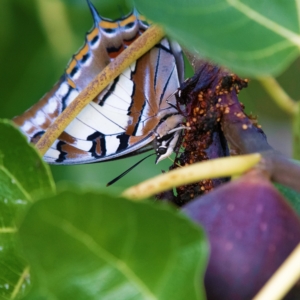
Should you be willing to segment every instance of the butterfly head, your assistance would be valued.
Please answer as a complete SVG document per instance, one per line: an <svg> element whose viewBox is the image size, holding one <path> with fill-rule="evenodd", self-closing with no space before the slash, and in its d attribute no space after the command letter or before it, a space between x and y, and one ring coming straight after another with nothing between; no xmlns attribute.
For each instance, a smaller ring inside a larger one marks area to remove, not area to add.
<svg viewBox="0 0 300 300"><path fill-rule="evenodd" d="M162 160L170 156L174 151L174 149L177 143L180 133L180 131L176 131L167 134L161 137L157 137L156 140L156 146L155 150L156 152L156 160L155 162L156 164Z"/></svg>

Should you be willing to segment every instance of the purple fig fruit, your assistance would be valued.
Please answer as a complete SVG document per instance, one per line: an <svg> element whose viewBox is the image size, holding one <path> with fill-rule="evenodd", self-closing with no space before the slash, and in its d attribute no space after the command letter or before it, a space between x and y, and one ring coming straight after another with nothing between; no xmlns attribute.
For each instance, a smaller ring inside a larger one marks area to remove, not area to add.
<svg viewBox="0 0 300 300"><path fill-rule="evenodd" d="M257 172L251 172L218 188L202 197L195 200L184 206L183 211L196 222L203 226L208 236L211 248L211 253L205 277L205 286L208 300L241 300L252 299L292 251L300 241L300 220L296 214L283 197L274 187L266 177Z"/></svg>

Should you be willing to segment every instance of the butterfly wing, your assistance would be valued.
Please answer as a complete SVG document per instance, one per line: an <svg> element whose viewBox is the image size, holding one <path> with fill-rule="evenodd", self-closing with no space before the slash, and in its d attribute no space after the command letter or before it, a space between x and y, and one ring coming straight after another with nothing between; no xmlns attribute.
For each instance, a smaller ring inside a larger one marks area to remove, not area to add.
<svg viewBox="0 0 300 300"><path fill-rule="evenodd" d="M73 164L88 163L113 159L149 150L149 144L155 137L155 130L166 116L178 113L174 107L176 101L174 96L170 96L178 87L182 70L182 59L180 47L170 43L166 38L162 41L123 72L115 80L78 114L47 152L44 157L47 162L57 164ZM36 143L49 126L103 68L146 30L148 26L136 11L121 19L113 21L100 17L92 4L88 1L94 20L94 26L91 31L87 33L84 46L74 55L59 82L36 104L23 114L14 118L14 122L18 125L32 143Z"/></svg>

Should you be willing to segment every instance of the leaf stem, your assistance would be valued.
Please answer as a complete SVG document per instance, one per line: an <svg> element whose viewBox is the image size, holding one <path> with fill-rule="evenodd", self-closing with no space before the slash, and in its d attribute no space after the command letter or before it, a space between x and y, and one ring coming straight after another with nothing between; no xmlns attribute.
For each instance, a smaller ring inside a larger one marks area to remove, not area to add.
<svg viewBox="0 0 300 300"><path fill-rule="evenodd" d="M26 280L27 279L28 279L30 275L29 273L30 269L28 265L23 271L13 291L11 295L10 299L15 299L18 295L19 294L21 289L22 289L22 286Z"/></svg>
<svg viewBox="0 0 300 300"><path fill-rule="evenodd" d="M262 77L258 79L262 85L272 98L277 104L277 105L287 113L292 116L296 115L298 111L298 106L296 102L287 94L274 77L268 76L264 77Z"/></svg>
<svg viewBox="0 0 300 300"><path fill-rule="evenodd" d="M143 35L135 41L118 56L99 73L81 93L77 97L57 118L49 127L46 132L37 143L36 146L42 156L43 156L63 131L69 124L89 102L90 102L113 80L135 61L149 50L164 37L164 33L162 29L156 25L152 25Z"/></svg>
<svg viewBox="0 0 300 300"><path fill-rule="evenodd" d="M208 161L197 163L178 169L173 170L169 172L155 177L145 181L124 191L122 195L128 198L137 200L140 199L145 198L177 186L194 183L204 179L224 177L241 174L253 167L260 161L262 156L257 153L254 154L214 159Z"/></svg>
<svg viewBox="0 0 300 300"><path fill-rule="evenodd" d="M253 299L254 300L278 300L283 298L283 297L297 281L300 276L300 263L299 265L300 257L300 242L298 245L270 279Z"/></svg>

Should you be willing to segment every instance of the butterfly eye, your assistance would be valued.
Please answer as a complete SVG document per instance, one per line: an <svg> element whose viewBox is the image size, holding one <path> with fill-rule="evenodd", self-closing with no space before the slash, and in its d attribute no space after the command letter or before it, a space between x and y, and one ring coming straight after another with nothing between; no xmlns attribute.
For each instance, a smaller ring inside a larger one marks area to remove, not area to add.
<svg viewBox="0 0 300 300"><path fill-rule="evenodd" d="M160 148L157 148L156 152L158 153L156 154L162 155L166 153L167 151L167 147L159 147Z"/></svg>

